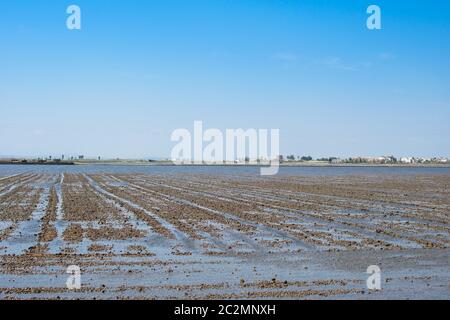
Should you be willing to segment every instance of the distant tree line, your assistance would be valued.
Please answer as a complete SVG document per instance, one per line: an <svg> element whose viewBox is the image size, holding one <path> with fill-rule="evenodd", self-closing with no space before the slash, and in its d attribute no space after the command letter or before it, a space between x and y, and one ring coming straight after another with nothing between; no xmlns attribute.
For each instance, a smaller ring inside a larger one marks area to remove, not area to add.
<svg viewBox="0 0 450 320"><path fill-rule="evenodd" d="M291 154L291 155L286 156L286 159L289 161L313 161L314 159L313 157L309 155L305 156L296 156ZM317 160L315 161L331 162L338 159L339 158L333 157L324 157L322 158L315 159ZM283 158L282 155L281 158Z"/></svg>

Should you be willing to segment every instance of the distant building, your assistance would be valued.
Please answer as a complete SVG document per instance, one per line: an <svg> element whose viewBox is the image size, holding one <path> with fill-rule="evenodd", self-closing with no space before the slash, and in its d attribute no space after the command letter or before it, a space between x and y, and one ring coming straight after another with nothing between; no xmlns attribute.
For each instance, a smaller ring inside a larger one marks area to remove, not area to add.
<svg viewBox="0 0 450 320"><path fill-rule="evenodd" d="M407 164L411 164L415 162L414 158L410 157L402 157L401 159L400 157L400 162L403 163Z"/></svg>
<svg viewBox="0 0 450 320"><path fill-rule="evenodd" d="M335 164L343 162L340 160L342 159L337 158L330 158L330 163Z"/></svg>

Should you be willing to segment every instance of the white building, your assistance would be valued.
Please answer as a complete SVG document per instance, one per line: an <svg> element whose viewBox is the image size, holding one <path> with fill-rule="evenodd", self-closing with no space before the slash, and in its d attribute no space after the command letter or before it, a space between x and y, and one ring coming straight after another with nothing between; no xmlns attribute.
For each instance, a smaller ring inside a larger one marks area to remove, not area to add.
<svg viewBox="0 0 450 320"><path fill-rule="evenodd" d="M402 157L401 159L400 157L400 162L403 163L410 164L415 162L414 159L415 158L409 157Z"/></svg>

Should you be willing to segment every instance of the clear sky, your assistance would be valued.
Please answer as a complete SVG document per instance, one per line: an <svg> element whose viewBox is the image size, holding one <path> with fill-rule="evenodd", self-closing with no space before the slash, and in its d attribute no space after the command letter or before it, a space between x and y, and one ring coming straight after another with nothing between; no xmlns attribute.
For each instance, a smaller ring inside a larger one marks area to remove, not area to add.
<svg viewBox="0 0 450 320"><path fill-rule="evenodd" d="M387 155L450 156L450 1L371 1L189 0L118 1L86 0L17 0L1 2L0 10L0 155L21 155L26 156L72 154L108 157L168 157L174 144L170 140L171 131L178 128L192 129L194 120L203 120L205 128L280 128L282 154L324 156ZM72 32L66 28L66 8L72 4L80 5L82 13L82 30ZM380 5L382 12L382 30L371 31L366 28L367 8L371 4Z"/></svg>

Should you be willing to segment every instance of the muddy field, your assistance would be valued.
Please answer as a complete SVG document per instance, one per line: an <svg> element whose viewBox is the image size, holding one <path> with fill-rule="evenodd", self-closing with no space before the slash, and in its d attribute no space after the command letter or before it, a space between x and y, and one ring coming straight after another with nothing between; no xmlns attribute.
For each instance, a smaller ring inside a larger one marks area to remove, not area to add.
<svg viewBox="0 0 450 320"><path fill-rule="evenodd" d="M238 174L221 175L184 173L133 174L119 173L51 173L25 172L0 178L0 299L7 299L166 299L212 299L216 298L235 299L283 298L294 299L368 299L399 298L450 299L450 174L311 175L307 176L280 175L272 177ZM368 290L366 268L375 264L381 268L381 291ZM67 269L72 264L81 268L81 289L70 290L66 287Z"/></svg>

